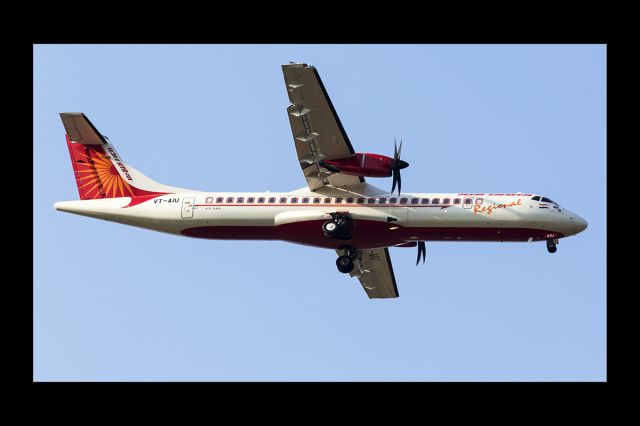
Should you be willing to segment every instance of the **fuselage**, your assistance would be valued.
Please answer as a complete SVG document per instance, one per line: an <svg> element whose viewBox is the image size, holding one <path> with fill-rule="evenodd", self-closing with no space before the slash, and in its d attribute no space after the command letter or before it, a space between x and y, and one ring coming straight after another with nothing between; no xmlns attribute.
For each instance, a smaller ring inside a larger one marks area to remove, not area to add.
<svg viewBox="0 0 640 426"><path fill-rule="evenodd" d="M408 244L417 241L504 241L521 242L542 241L575 235L587 227L586 221L574 213L555 204L532 200L535 194L457 193L404 193L400 195L353 191L335 188L323 188L322 193L309 191L244 193L232 192L210 192L175 193L158 196L109 198L55 203L55 209L158 231L197 238L241 240L280 240L306 245L334 249L343 245L345 241L327 238L322 232L322 224L331 218L331 213L344 212L353 218L352 238L348 243L362 249L385 247Z"/></svg>

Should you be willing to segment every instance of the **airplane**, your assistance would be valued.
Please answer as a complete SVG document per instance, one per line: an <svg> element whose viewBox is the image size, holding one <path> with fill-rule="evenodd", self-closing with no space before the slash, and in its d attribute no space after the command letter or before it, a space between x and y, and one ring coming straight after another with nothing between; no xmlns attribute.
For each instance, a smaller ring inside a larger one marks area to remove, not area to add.
<svg viewBox="0 0 640 426"><path fill-rule="evenodd" d="M286 90L290 101L287 111L299 164L307 183L305 187L289 192L208 192L168 186L150 179L124 161L106 136L100 133L83 112L60 113L66 133L66 139L80 200L54 203L54 208L61 211L188 237L224 240L279 240L337 251L336 265L339 271L357 278L369 298L395 298L399 295L388 247L417 247L417 264L426 258L426 241L546 242L548 251L555 254L559 239L575 235L585 230L588 225L584 219L545 196L528 193L401 193L401 171L410 165L401 158L402 140L398 146L394 140L394 156L355 152L315 66L291 62L282 66ZM393 177L391 192L380 189L365 181L365 177Z"/></svg>

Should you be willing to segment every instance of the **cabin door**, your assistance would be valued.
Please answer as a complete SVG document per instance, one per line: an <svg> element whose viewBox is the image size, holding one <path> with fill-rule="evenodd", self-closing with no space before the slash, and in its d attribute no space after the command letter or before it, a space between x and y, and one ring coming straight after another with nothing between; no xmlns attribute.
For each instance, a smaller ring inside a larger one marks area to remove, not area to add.
<svg viewBox="0 0 640 426"><path fill-rule="evenodd" d="M184 218L193 218L193 214L194 202L195 198L193 197L188 197L183 199L181 217Z"/></svg>

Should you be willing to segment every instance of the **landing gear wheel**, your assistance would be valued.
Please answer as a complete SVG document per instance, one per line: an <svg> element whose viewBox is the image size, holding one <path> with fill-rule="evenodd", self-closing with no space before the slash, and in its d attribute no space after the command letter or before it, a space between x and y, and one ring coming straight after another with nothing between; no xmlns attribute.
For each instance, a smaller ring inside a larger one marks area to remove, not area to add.
<svg viewBox="0 0 640 426"><path fill-rule="evenodd" d="M335 237L338 232L338 225L335 221L331 220L325 222L322 226L323 233L328 237Z"/></svg>
<svg viewBox="0 0 640 426"><path fill-rule="evenodd" d="M557 240L552 239L548 239L547 242L547 249L549 253L555 253L557 250L557 245L556 247Z"/></svg>
<svg viewBox="0 0 640 426"><path fill-rule="evenodd" d="M338 239L343 240L348 240L352 239L350 231L352 225L352 221L348 213L340 212L332 213L332 220L329 220L323 223L322 228L323 233L326 237Z"/></svg>
<svg viewBox="0 0 640 426"><path fill-rule="evenodd" d="M344 255L345 256L341 256L336 260L336 264L339 271L343 273L350 273L354 268L354 263L350 256Z"/></svg>

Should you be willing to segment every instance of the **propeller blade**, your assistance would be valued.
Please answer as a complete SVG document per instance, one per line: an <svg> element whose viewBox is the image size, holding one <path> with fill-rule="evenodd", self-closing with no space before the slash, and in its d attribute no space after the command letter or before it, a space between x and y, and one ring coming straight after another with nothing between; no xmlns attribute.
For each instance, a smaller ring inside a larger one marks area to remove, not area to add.
<svg viewBox="0 0 640 426"><path fill-rule="evenodd" d="M400 170L405 168L410 165L406 162L401 160L400 158L403 140L401 139L399 147L398 147L396 138L394 136L394 157L390 164L391 172L392 170L393 181L391 193L392 195L394 191L397 184L398 188L398 195L402 194L401 193L401 177Z"/></svg>
<svg viewBox="0 0 640 426"><path fill-rule="evenodd" d="M394 191L396 186L398 173L396 169L393 169L392 172L392 179L393 183L392 184L392 188L390 194L393 194Z"/></svg>
<svg viewBox="0 0 640 426"><path fill-rule="evenodd" d="M397 160L398 158L398 153L396 139L394 136L394 160Z"/></svg>
<svg viewBox="0 0 640 426"><path fill-rule="evenodd" d="M418 266L421 256L424 264L426 257L426 249L425 242L421 241L419 241L418 244L418 254L416 264Z"/></svg>

